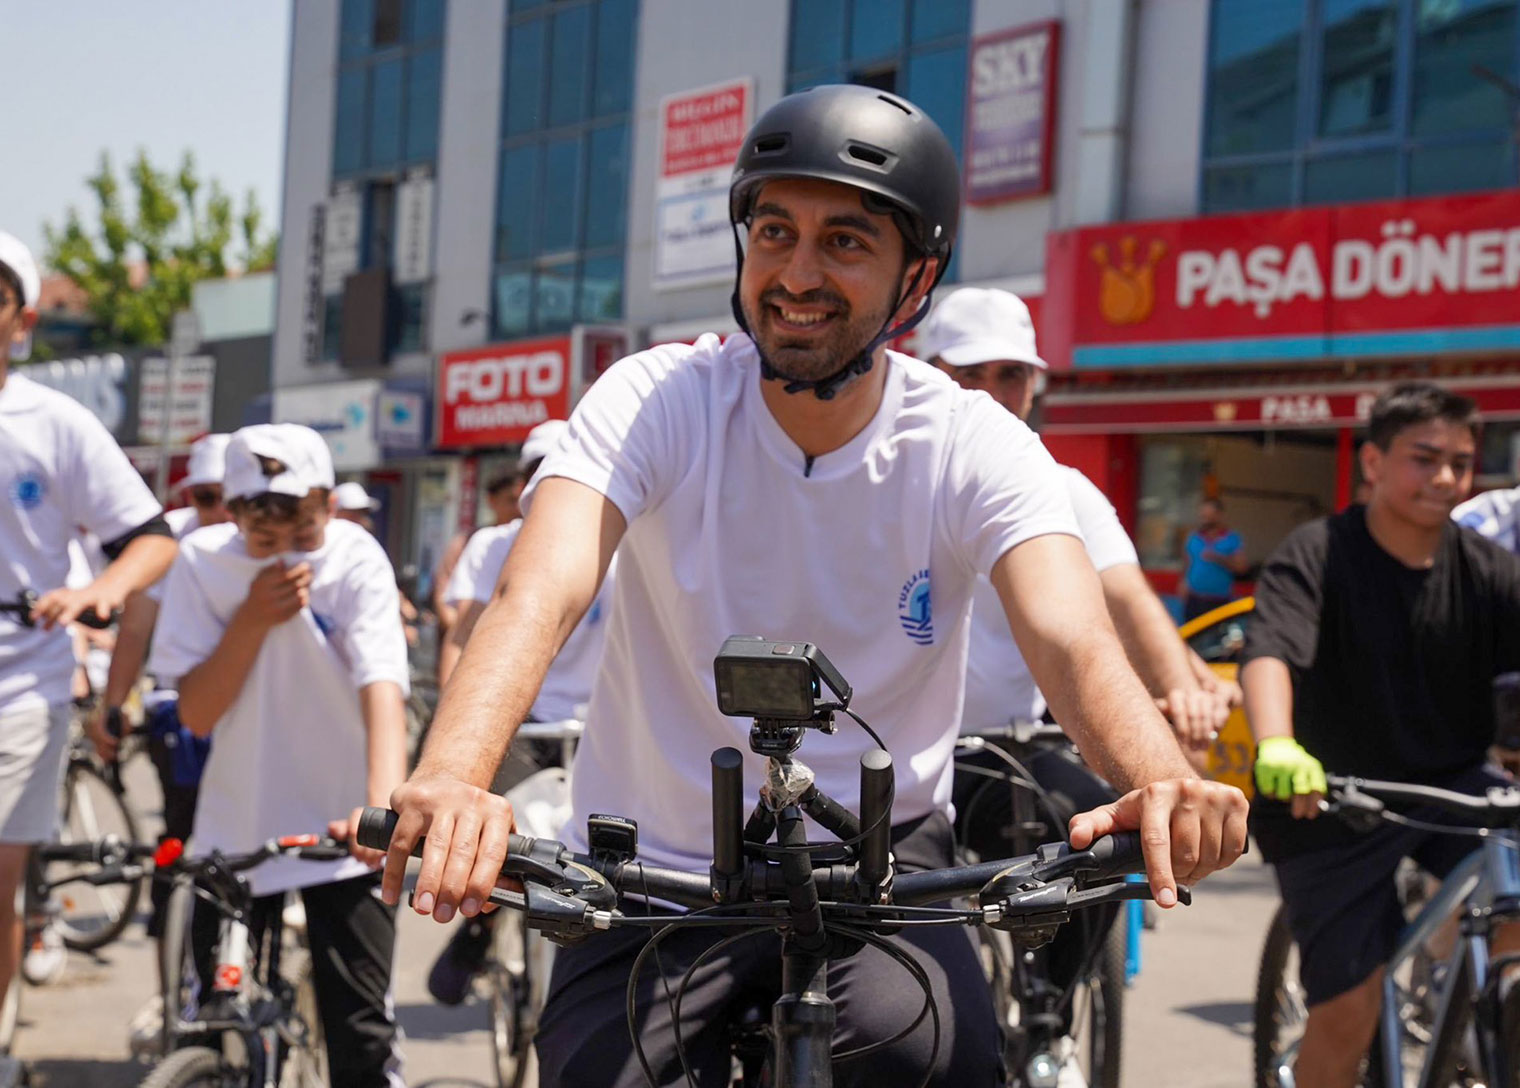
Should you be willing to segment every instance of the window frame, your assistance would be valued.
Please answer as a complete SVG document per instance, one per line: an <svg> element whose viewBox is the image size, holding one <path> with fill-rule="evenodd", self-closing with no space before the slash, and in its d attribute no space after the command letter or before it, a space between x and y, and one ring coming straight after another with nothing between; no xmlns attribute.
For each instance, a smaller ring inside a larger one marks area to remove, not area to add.
<svg viewBox="0 0 1520 1088"><path fill-rule="evenodd" d="M586 264L612 259L626 264L628 211L631 193L633 167L631 142L635 118L640 0L632 0L629 85L620 110L597 113L596 58L606 0L562 0L509 10L503 38L503 57L510 58L514 31L536 23L542 27L536 92L537 108L536 126L507 132L511 78L510 61L503 68L500 118L495 147L497 176L492 228L490 329L493 339L507 340L566 333L573 325L621 320L626 299L626 272L619 293L619 315L591 317L581 314ZM579 118L552 124L549 118L553 77L553 20L579 8L592 13L586 30L587 70ZM596 165L591 156L591 145L598 133L620 127L623 131L623 169L621 229L611 242L587 247L588 205ZM503 257L500 248L505 177L502 166L508 153L537 148L534 166L532 228L526 256ZM550 147L574 139L579 160L575 183L573 232L569 244L547 251L538 217L542 215L549 168ZM527 314L521 327L504 328L498 283L508 276L526 276ZM548 277L566 276L570 303L570 320L543 321L540 304Z"/></svg>
<svg viewBox="0 0 1520 1088"><path fill-rule="evenodd" d="M1208 182L1213 170L1288 165L1291 208L1306 206L1306 180L1310 163L1371 152L1390 151L1394 154L1394 191L1384 199L1404 199L1411 194L1412 156L1424 150L1486 147L1508 132L1511 172L1520 178L1520 144L1514 135L1520 128L1520 104L1516 104L1515 122L1507 129L1476 128L1416 136L1413 132L1413 91L1418 40L1418 0L1394 0L1392 117L1388 131L1327 138L1319 134L1320 115L1324 100L1324 0L1303 0L1293 144L1285 150L1211 155L1208 146L1215 118L1216 103L1212 94L1212 58L1220 0L1210 0L1199 162L1194 198L1200 214L1241 214L1278 208L1272 204L1249 207L1210 207L1208 199ZM1518 3L1510 51L1514 71L1520 71L1520 7Z"/></svg>

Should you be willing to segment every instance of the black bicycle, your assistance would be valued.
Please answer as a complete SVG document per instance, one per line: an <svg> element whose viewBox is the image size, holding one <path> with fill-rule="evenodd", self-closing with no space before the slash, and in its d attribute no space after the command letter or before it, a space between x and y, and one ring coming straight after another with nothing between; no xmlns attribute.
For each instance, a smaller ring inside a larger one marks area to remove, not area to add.
<svg viewBox="0 0 1520 1088"><path fill-rule="evenodd" d="M980 930L983 958L1004 1038L1007 1068L1023 1070L1028 1081L1054 1084L1063 1066L1074 1063L1090 1088L1118 1088L1120 1079L1127 943L1125 926L1118 923L1119 910L1087 912L1073 920L1052 942L1035 949L1018 948L1007 934L986 926ZM956 751L958 845L968 860L1030 853L1042 843L1061 839L1071 816L1084 806L1063 790L1081 793L1066 780L1099 785L1059 726L1033 722L1016 722L960 738ZM1118 795L1104 787L1105 801Z"/></svg>
<svg viewBox="0 0 1520 1088"><path fill-rule="evenodd" d="M37 626L33 613L39 596L33 589L21 588L13 600L0 600L0 613L8 613L21 625L30 628ZM105 629L116 623L120 617L119 612L113 612L110 616L103 619L91 609L86 609L77 616L73 622L95 629Z"/></svg>
<svg viewBox="0 0 1520 1088"><path fill-rule="evenodd" d="M1144 867L1138 834L1107 836L1083 851L1051 843L1026 856L896 875L890 857L893 761L878 736L848 708L851 688L821 653L808 644L730 638L716 661L718 702L725 715L753 717L749 748L768 759L760 802L745 821L740 751L721 747L711 756L713 864L704 872L647 866L637 860L637 827L631 819L593 816L588 826L589 855L574 854L558 841L512 836L502 874L522 882L522 891L497 888L491 902L525 913L528 925L561 942L575 942L615 928L638 926L656 930L635 961L627 989L630 1037L646 1081L657 1083L637 1034L637 987L642 968L668 935L694 925L734 930L691 964L671 996L676 1024L683 995L700 964L759 928L781 935L782 991L772 1006L759 1061L746 1061L742 1041L736 1044L740 1084L778 1088L831 1088L835 1010L827 992L828 964L870 945L902 965L925 994L920 1014L897 1038L930 1021L933 1033L931 1057L921 1082L927 1085L941 1041L939 1014L926 974L913 957L883 938L906 927L932 925L999 928L1025 947L1044 943L1077 911L1149 896L1148 887L1123 881ZM878 745L860 758L860 815L852 814L817 788L812 772L794 756L809 728L832 734L836 711L851 716ZM366 808L356 835L365 846L388 849L398 816L386 809ZM839 839L825 844L807 841L804 813ZM650 899L677 904L687 913L642 914ZM689 1082L693 1082L679 1030L673 1043ZM1015 1083L1033 1088L1022 1070L1011 1070ZM641 900L625 913L621 895ZM966 906L944 905L969 896Z"/></svg>

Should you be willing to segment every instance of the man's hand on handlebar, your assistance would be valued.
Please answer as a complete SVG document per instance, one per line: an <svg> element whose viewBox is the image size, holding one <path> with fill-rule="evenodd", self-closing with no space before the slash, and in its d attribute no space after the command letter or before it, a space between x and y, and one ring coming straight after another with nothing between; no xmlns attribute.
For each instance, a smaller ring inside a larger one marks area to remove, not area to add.
<svg viewBox="0 0 1520 1088"><path fill-rule="evenodd" d="M1156 782L1129 793L1110 804L1073 816L1069 828L1072 847L1085 850L1099 836L1127 830L1139 830L1145 854L1147 879L1157 904L1167 909L1178 903L1177 884L1191 884L1235 862L1246 849L1248 804L1243 794L1233 787L1200 779L1175 779Z"/></svg>
<svg viewBox="0 0 1520 1088"><path fill-rule="evenodd" d="M515 821L511 804L503 797L452 778L440 776L414 777L391 794L391 807L400 815L386 855L381 897L389 904L398 904L408 859L416 842L426 842L414 891L414 907L419 914L430 914L439 922L449 922L459 911L470 917L479 913L497 882Z"/></svg>
<svg viewBox="0 0 1520 1088"><path fill-rule="evenodd" d="M99 579L87 586L77 589L58 588L42 595L32 608L32 620L47 630L72 623L83 613L89 610L100 624L105 624L125 606L125 594L116 591L103 579Z"/></svg>

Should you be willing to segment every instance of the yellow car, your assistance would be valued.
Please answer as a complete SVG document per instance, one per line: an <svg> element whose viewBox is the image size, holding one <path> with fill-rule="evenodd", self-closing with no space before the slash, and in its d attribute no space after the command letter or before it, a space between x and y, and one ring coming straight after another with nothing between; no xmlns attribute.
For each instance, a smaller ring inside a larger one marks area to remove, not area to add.
<svg viewBox="0 0 1520 1088"><path fill-rule="evenodd" d="M1220 677L1233 681L1237 680L1240 656L1244 648L1246 633L1254 607L1254 598L1246 597L1214 609L1184 624L1179 630L1181 637ZM1208 760L1209 777L1241 789L1249 797L1253 794L1252 769L1254 757L1254 741L1243 710L1239 708L1233 710L1210 750Z"/></svg>

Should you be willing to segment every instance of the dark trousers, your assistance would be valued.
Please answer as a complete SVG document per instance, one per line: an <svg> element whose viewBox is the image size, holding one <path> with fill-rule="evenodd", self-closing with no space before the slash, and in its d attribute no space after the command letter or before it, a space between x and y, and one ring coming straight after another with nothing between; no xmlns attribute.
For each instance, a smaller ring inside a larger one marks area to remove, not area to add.
<svg viewBox="0 0 1520 1088"><path fill-rule="evenodd" d="M1184 595L1183 602L1183 616L1184 622L1189 621L1225 605L1230 603L1234 598L1228 595L1219 596L1194 594L1190 592Z"/></svg>
<svg viewBox="0 0 1520 1088"><path fill-rule="evenodd" d="M163 798L164 831L158 842L172 837L187 842L191 836L199 788L198 784L186 786L177 783L171 761L172 755L163 733L150 733L147 743L147 750L158 776ZM152 910L148 925L148 935L156 938L162 936L163 914L172 885L168 881L156 880L151 882L150 895Z"/></svg>
<svg viewBox="0 0 1520 1088"><path fill-rule="evenodd" d="M331 1088L376 1088L387 1083L387 1071L398 1064L397 1029L390 1007L389 995L395 939L395 910L378 899L379 873L301 889L315 989L326 1044ZM283 894L256 899L253 917L264 925L282 909ZM197 945L195 953L204 994L208 989L214 966ZM197 902L195 926L217 925L217 915L207 904ZM253 947L260 947L262 925L254 926Z"/></svg>
<svg viewBox="0 0 1520 1088"><path fill-rule="evenodd" d="M542 1088L637 1088L646 1084L632 1051L624 1000L633 962L649 933L628 927L601 934L558 954L536 1041ZM913 957L929 977L941 1020L941 1039L931 1084L957 1087L1001 1084L1000 1038L985 979L971 934L962 927L908 929L888 940ZM764 931L740 940L706 961L696 971L681 1003L681 1029L687 1058L698 1086L727 1086L730 1069L730 1032L750 1014L766 1020L781 988L780 940L772 931ZM923 992L903 967L879 950L869 947L829 965L828 992L836 1007L835 1054L893 1037L913 1022L923 1006ZM701 928L675 932L659 945L658 966L652 956L637 984L635 1027L659 1085L686 1084L675 1050L670 995L698 956L734 931ZM896 1043L866 1057L835 1062L835 1083L842 1088L916 1083L930 1063L933 1031L928 1015L918 1028ZM948 820L937 814L893 832L899 872L951 865L953 848Z"/></svg>

